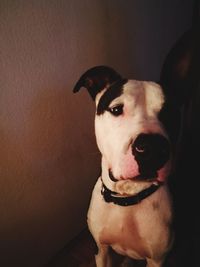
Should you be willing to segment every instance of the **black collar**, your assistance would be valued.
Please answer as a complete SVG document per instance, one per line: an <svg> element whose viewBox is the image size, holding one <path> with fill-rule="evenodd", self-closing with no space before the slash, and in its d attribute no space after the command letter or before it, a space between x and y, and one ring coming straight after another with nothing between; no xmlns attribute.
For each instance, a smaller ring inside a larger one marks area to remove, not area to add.
<svg viewBox="0 0 200 267"><path fill-rule="evenodd" d="M163 185L162 181L157 184L153 184L149 187L141 191L135 195L129 196L124 196L120 195L116 192L112 191L106 187L104 183L102 181L102 188L101 193L103 196L104 200L108 203L112 202L113 203L120 206L127 206L134 205L139 203L144 199L151 195L152 194L157 190L158 190L161 185Z"/></svg>

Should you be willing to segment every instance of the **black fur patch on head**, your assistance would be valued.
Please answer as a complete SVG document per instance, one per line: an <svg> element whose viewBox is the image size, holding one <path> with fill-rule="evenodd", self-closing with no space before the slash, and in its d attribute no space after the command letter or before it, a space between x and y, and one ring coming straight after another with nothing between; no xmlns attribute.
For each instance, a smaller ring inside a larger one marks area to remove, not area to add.
<svg viewBox="0 0 200 267"><path fill-rule="evenodd" d="M123 86L127 81L127 79L122 79L112 84L105 92L101 97L97 106L97 115L100 115L104 113L108 108L110 104L113 100L121 95L123 91Z"/></svg>

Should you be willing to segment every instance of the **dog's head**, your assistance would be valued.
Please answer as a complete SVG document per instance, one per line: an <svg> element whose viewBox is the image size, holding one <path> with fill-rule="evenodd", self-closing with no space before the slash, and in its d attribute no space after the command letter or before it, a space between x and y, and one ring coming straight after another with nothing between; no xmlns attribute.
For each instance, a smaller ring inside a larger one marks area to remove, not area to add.
<svg viewBox="0 0 200 267"><path fill-rule="evenodd" d="M95 129L97 143L102 156L102 168L105 176L109 174L110 179L114 181L123 180L152 180L165 181L169 174L171 167L173 145L177 137L178 129L177 117L179 113L178 108L173 100L169 98L165 91L159 84L152 82L141 81L126 79L111 68L106 66L97 66L86 71L81 77L75 86L74 92L77 92L82 86L86 88L96 104Z"/></svg>
<svg viewBox="0 0 200 267"><path fill-rule="evenodd" d="M172 159L180 128L181 116L181 108L190 96L199 81L198 69L199 55L199 28L194 27L184 34L173 47L166 58L161 71L161 75L159 83L133 80L124 78L117 72L111 68L106 66L98 66L90 69L81 76L74 88L74 92L78 92L81 87L85 87L96 104L95 129L96 136L99 149L102 154L102 168L103 176L115 181L122 180L136 181L140 180L147 181L152 180L165 181L171 171Z"/></svg>

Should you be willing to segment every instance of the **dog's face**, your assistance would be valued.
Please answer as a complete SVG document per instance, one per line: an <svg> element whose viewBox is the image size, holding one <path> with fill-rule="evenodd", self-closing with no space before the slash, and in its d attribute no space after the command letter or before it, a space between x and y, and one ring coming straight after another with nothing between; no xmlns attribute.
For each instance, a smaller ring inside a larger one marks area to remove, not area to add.
<svg viewBox="0 0 200 267"><path fill-rule="evenodd" d="M163 124L159 119L159 115L165 103L165 97L161 88L158 84L151 82L144 82L132 80L124 81L114 84L114 88L115 94L112 93L113 87L111 86L98 93L96 97L96 104L95 129L98 147L102 154L104 164L109 171L110 175L113 180L130 179L158 179L162 181L167 177L169 173L171 157L170 148L170 140Z"/></svg>
<svg viewBox="0 0 200 267"><path fill-rule="evenodd" d="M163 89L157 83L123 79L120 75L110 68L101 66L89 70L82 76L75 87L75 92L79 90L82 86L87 88L90 94L95 101L96 105L95 130L98 147L102 155L103 169L112 181L125 180L154 180L165 181L170 172L172 155L171 151L172 143L170 139L171 133L170 128L175 127L174 118L176 118L175 110L166 97ZM165 118L172 116L170 120Z"/></svg>

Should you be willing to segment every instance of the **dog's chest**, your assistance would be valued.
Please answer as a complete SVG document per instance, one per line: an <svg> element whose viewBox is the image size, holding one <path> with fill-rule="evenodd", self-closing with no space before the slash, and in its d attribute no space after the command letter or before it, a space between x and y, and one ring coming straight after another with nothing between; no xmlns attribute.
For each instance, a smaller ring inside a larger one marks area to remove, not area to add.
<svg viewBox="0 0 200 267"><path fill-rule="evenodd" d="M123 207L113 204L105 202L96 187L93 193L92 201L89 212L89 225L93 233L95 233L96 239L102 244L110 245L115 250L119 253L125 255L138 259L142 258L151 257L152 252L154 251L166 249L169 244L170 239L169 232L169 227L171 220L171 212L169 198L165 189L161 189L163 192L154 193L152 196L138 204L127 207Z"/></svg>
<svg viewBox="0 0 200 267"><path fill-rule="evenodd" d="M121 214L120 217L115 216L116 214L115 215L111 214L107 220L105 225L102 228L99 234L99 238L100 242L104 244L108 244L117 252L123 255L128 255L131 257L138 258L138 259L147 257L148 255L148 251L146 248L146 244L145 244L140 232L140 228L138 223L136 219L128 214L125 217L125 214ZM119 213L121 213L120 210Z"/></svg>

